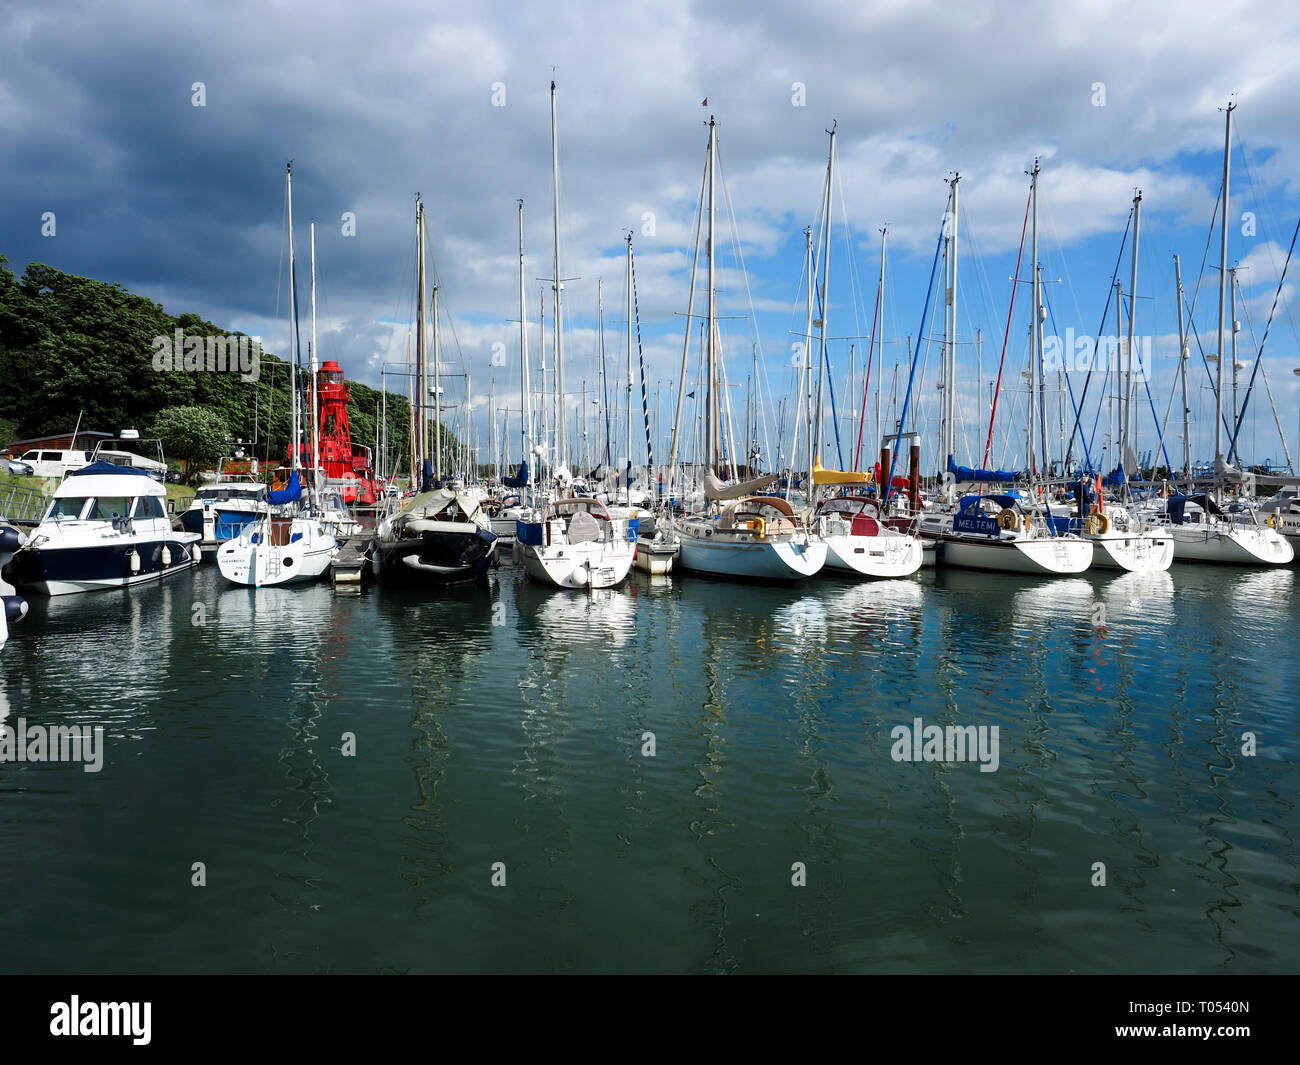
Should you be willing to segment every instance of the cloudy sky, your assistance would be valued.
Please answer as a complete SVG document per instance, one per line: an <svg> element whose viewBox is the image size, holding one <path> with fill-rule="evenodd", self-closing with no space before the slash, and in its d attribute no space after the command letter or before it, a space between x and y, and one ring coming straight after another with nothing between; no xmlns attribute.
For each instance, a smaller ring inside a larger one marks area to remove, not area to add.
<svg viewBox="0 0 1300 1065"><path fill-rule="evenodd" d="M1264 3L1070 3L1038 7L1006 2L519 4L78 3L17 1L0 12L0 250L19 271L33 260L121 285L287 351L284 162L294 160L295 244L305 287L308 219L317 219L319 349L355 377L377 385L384 362L404 363L414 307L414 194L423 196L442 297L445 361L470 378L482 438L491 377L498 407L519 405L517 200L524 199L531 356L538 357L538 299L551 272L550 79L558 83L566 387L596 389L596 281L603 278L609 385L624 374L624 233L632 230L650 405L659 407L661 455L681 358L695 219L710 115L716 116L721 159L718 225L721 330L737 435L743 434L745 382L757 364L769 457L780 442L776 405L794 394L793 344L802 328L803 227L817 224L831 123L838 137L828 323L838 412L850 436L849 385L859 401L884 226L889 234L882 330L886 409L907 382L907 336L917 336L950 176L961 172L958 461L980 461L989 387L1009 334L993 461L1016 466L1023 454L1024 396L1015 394L1028 361L1029 288L1021 286L1008 330L1008 307L1033 159L1041 159L1040 252L1051 333L1096 334L1136 188L1143 191L1136 334L1151 339L1153 404L1162 418L1169 403L1178 347L1172 256L1177 253L1205 351L1216 345L1218 241L1201 271L1221 176L1224 103L1236 99L1228 262L1242 264L1239 359L1253 366L1300 208L1294 102L1300 95L1298 9ZM1300 394L1294 276L1288 276L1262 362L1293 449ZM1241 442L1246 459L1282 461L1282 450L1261 383ZM923 351L909 422L933 441L938 419L937 350ZM1212 457L1213 405L1195 342L1190 383L1195 457ZM1154 448L1157 430L1141 389L1140 450ZM1179 462L1177 413L1167 446ZM56 235L41 236L45 212L55 215ZM1104 414L1090 443L1104 446ZM1119 275L1129 289L1128 250Z"/></svg>

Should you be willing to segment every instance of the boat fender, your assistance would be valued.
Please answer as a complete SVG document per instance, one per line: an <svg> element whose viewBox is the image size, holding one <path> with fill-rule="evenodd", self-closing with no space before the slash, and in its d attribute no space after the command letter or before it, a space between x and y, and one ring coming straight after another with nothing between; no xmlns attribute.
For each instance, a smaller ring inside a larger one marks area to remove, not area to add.
<svg viewBox="0 0 1300 1065"><path fill-rule="evenodd" d="M161 555L161 563L164 568L168 568L171 564L172 559L170 550L168 546L164 545Z"/></svg>
<svg viewBox="0 0 1300 1065"><path fill-rule="evenodd" d="M139 573L141 569L141 559L138 551L133 549L129 556L129 566L131 574L135 575Z"/></svg>
<svg viewBox="0 0 1300 1065"><path fill-rule="evenodd" d="M201 558L201 551L197 543L190 546L190 557L195 564L199 563Z"/></svg>

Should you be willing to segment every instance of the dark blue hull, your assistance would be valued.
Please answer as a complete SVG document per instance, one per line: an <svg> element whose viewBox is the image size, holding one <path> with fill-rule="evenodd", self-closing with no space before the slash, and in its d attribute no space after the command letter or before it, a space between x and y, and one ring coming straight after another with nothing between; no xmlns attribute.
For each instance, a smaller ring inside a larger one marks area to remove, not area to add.
<svg viewBox="0 0 1300 1065"><path fill-rule="evenodd" d="M71 548L45 548L19 551L4 569L5 579L22 591L31 594L56 595L123 587L155 581L195 566L187 542L176 537L167 537L154 540ZM140 564L137 572L132 572L131 557L133 551L139 554ZM170 553L170 563L164 566L163 553L165 547Z"/></svg>

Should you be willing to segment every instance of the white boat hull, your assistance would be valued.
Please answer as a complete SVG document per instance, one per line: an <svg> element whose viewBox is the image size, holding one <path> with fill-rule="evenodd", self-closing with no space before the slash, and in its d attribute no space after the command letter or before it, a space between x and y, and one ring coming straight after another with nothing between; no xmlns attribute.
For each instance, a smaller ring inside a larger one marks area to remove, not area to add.
<svg viewBox="0 0 1300 1065"><path fill-rule="evenodd" d="M217 553L218 567L223 577L235 584L252 587L272 586L313 580L326 573L337 550L337 543L333 536L314 521L310 521L310 528L303 531L304 521L295 518L292 529L304 532L301 539L282 545L266 542L265 536L259 536L256 543L249 534L222 544Z"/></svg>
<svg viewBox="0 0 1300 1065"><path fill-rule="evenodd" d="M639 571L654 575L666 575L672 572L679 550L677 542L667 543L661 540L644 540L638 540L634 564Z"/></svg>
<svg viewBox="0 0 1300 1065"><path fill-rule="evenodd" d="M1216 525L1192 524L1171 527L1170 531L1173 541L1174 561L1181 562L1256 566L1261 565L1286 565L1294 560L1294 550L1286 538L1270 528Z"/></svg>
<svg viewBox="0 0 1300 1065"><path fill-rule="evenodd" d="M515 564L522 564L529 576L542 583L565 589L610 588L624 582L632 566L635 544L627 541L592 541L573 544L556 544L548 547L521 544L517 538L514 545Z"/></svg>
<svg viewBox="0 0 1300 1065"><path fill-rule="evenodd" d="M682 569L709 575L780 581L800 580L813 576L823 568L827 559L827 544L815 539L765 540L740 540L724 536L694 537L683 533L680 537L679 561Z"/></svg>
<svg viewBox="0 0 1300 1065"><path fill-rule="evenodd" d="M1093 568L1129 572L1151 572L1167 570L1174 558L1174 542L1172 537L1165 532L1150 530L1139 534L1111 532L1094 536L1084 536L1094 545Z"/></svg>
<svg viewBox="0 0 1300 1065"><path fill-rule="evenodd" d="M1058 575L1085 572L1092 563L1094 554L1093 544L1086 540L1063 537L1024 539L985 539L978 537L949 536L940 536L936 551L939 564L978 570L1039 575Z"/></svg>
<svg viewBox="0 0 1300 1065"><path fill-rule="evenodd" d="M893 534L866 536L845 534L841 535L825 535L823 539L827 546L826 572L848 573L864 577L884 579L906 577L920 569L924 561L923 543L915 537Z"/></svg>

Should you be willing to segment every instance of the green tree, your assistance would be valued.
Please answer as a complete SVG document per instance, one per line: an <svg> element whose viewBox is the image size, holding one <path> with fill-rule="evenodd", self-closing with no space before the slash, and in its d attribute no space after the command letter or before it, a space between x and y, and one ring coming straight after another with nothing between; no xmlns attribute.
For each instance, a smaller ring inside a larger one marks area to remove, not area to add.
<svg viewBox="0 0 1300 1065"><path fill-rule="evenodd" d="M212 410L196 406L173 406L160 411L154 423L151 433L161 439L166 453L185 462L187 472L197 465L207 465L219 460L230 438L229 430L224 419Z"/></svg>

